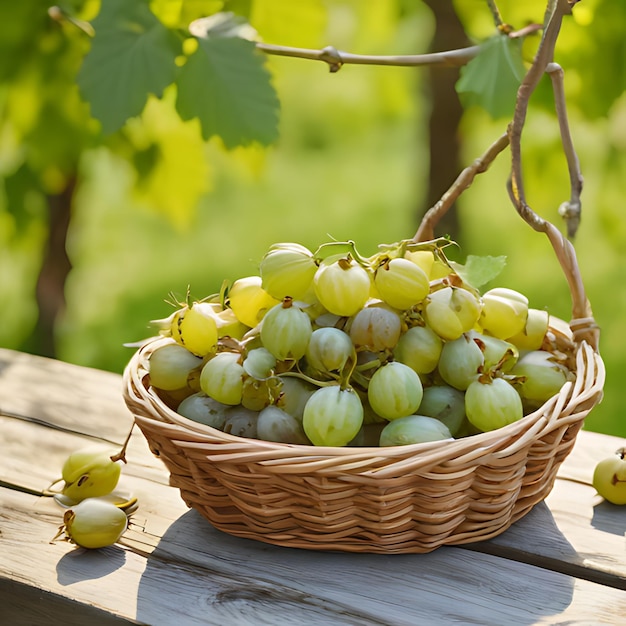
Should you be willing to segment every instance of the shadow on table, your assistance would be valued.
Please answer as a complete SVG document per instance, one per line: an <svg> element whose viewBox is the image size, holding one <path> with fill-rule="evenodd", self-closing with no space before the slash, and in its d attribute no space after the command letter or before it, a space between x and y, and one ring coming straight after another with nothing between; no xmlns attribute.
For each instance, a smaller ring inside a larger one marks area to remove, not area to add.
<svg viewBox="0 0 626 626"><path fill-rule="evenodd" d="M571 578L544 568L519 563L515 557L501 556L502 549L493 541L476 544L469 549L444 547L427 554L377 555L309 551L273 546L256 541L233 537L215 529L192 509L172 524L149 558L138 589L136 620L156 625L170 623L174 606L179 624L246 624L282 626L321 624L396 625L466 624L524 626L537 623L547 616L562 614L573 601L573 582ZM558 529L547 506L541 504L507 531L505 545L526 545L529 552L535 549L538 534L557 552L558 558L577 559L577 554Z"/></svg>
<svg viewBox="0 0 626 626"><path fill-rule="evenodd" d="M615 534L623 537L626 533L626 519L624 515L623 507L611 503L604 500L593 506L593 513L591 523L593 527L604 532Z"/></svg>
<svg viewBox="0 0 626 626"><path fill-rule="evenodd" d="M58 584L66 586L82 581L102 578L123 567L126 561L126 551L117 546L111 546L97 550L87 550L79 547L66 553L58 562L56 568Z"/></svg>

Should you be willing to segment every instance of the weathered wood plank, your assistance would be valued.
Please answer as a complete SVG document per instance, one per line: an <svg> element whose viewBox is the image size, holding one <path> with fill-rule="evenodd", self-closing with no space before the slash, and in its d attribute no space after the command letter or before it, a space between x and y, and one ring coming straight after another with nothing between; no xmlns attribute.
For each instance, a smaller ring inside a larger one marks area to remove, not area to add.
<svg viewBox="0 0 626 626"><path fill-rule="evenodd" d="M580 624L615 624L626 612L626 593L547 570L457 548L443 548L427 555L355 555L299 551L231 537L213 529L192 510L173 521L152 553L148 556L117 546L98 551L84 551L63 543L48 544L56 525L53 502L26 494L3 490L3 532L0 538L0 572L1 576L141 622L168 625L172 623L253 625L321 624L400 625L464 623L517 625L565 623ZM2 600L10 604L22 601L9 597Z"/></svg>
<svg viewBox="0 0 626 626"><path fill-rule="evenodd" d="M21 416L95 437L115 442L122 442L132 423L132 418L123 401L121 377L116 374L78 366L60 361L0 348L0 414Z"/></svg>
<svg viewBox="0 0 626 626"><path fill-rule="evenodd" d="M557 480L554 490L547 500L550 509L542 503L505 533L488 542L471 545L467 548L538 565L605 584L626 585L625 533L626 529L626 510L602 501L592 487L567 480ZM41 492L59 473L62 462L69 452L91 442L82 436L11 418L0 422L4 453L0 458L0 480L34 492ZM154 484L168 485L168 474L161 462L152 456L142 435L136 431L128 450L128 463L123 469L120 489L131 492L139 497L141 506L138 513L160 529L187 510L176 489L154 490ZM581 467L589 455L585 442L586 436L581 436L572 454L575 467ZM45 441L45 454L28 443L33 441ZM583 451L581 463L576 463L580 447Z"/></svg>
<svg viewBox="0 0 626 626"><path fill-rule="evenodd" d="M397 624L443 623L518 624L566 622L585 624L616 623L626 612L624 584L626 577L625 541L626 509L602 502L590 485L592 469L598 459L613 452L622 443L619 439L582 432L548 499L498 538L466 548L443 548L429 555L350 555L298 551L235 538L216 531L194 511L188 511L175 489L167 487L168 475L161 463L152 456L140 432L134 431L120 487L139 496L140 508L120 547L88 553L65 544L47 544L60 522L61 511L51 500L0 488L2 503L2 534L0 538L0 577L149 624L172 623L172 606L185 623L273 624L302 623ZM0 414L0 482L37 493L59 475L61 464L69 452L90 443L106 440L122 443L132 420L121 398L121 377L0 349ZM101 598L118 589L113 601ZM18 612L27 606L16 598Z"/></svg>
<svg viewBox="0 0 626 626"><path fill-rule="evenodd" d="M0 582L0 598L4 600L0 614L4 624L15 626L49 626L56 623L66 626L84 626L88 624L96 624L100 626L120 626L132 624L140 624L136 620L122 617L81 602L9 579L3 578Z"/></svg>

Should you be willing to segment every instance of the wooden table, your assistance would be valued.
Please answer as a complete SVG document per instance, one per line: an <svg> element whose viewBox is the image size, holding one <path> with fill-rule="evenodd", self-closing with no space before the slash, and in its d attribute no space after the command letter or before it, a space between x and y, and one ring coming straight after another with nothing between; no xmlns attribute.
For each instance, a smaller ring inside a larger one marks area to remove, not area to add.
<svg viewBox="0 0 626 626"><path fill-rule="evenodd" d="M64 542L49 543L61 523L62 508L41 492L57 477L67 454L90 443L109 442L121 445L133 421L122 400L120 376L8 350L0 350L0 412L1 428L0 623L8 625L71 624L254 625L286 626L315 624L404 625L475 624L505 626L539 624L626 624L626 508L605 503L589 484L596 461L614 452L624 442L613 437L582 431L549 497L497 539L462 547L444 547L425 555L379 555L312 552L278 547L228 536L214 528L181 500L178 491L168 486L168 475L160 461L152 456L138 428L133 433L119 487L137 495L140 505L119 545L91 552Z"/></svg>

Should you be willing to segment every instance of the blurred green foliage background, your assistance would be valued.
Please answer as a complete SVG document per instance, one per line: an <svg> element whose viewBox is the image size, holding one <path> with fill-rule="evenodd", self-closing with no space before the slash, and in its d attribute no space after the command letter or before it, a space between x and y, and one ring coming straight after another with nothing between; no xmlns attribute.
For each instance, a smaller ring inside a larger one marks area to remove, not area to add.
<svg viewBox="0 0 626 626"><path fill-rule="evenodd" d="M188 287L198 299L219 290L222 281L256 273L259 260L272 242L295 241L314 248L330 238L353 239L364 254L373 254L377 245L413 236L425 207L429 157L426 119L430 108L425 68L346 66L333 75L323 63L273 57L266 59L281 103L280 139L268 149L255 146L226 151L217 138L203 143L195 121L183 122L174 114L171 95L150 99L142 117L128 122L125 132L135 146L159 146L161 158L154 162L126 159L108 143L84 139L76 165L79 174L66 246L71 264L64 312L56 327L56 357L71 362L121 373L133 349L123 345L150 336L149 320L167 316L173 309L165 301L171 291L182 299ZM604 402L587 418L586 429L626 436L621 375L626 371L626 286L626 222L623 208L626 192L626 44L623 37L626 8L608 0L585 0L565 22L555 59L564 67L571 128L585 180L582 224L575 243L583 278L601 331L601 351L608 373ZM426 3L402 1L306 0L290 10L288 1L256 1L215 3L234 10L244 5L252 23L268 42L318 48L330 43L339 49L368 54L414 54L428 51L435 21ZM458 206L463 254L507 255L507 266L496 284L524 291L533 305L569 320L571 303L567 284L546 237L531 230L516 214L505 191L510 164L507 151L462 196ZM17 212L6 189L0 201L0 347L31 350L30 340L37 317L35 287L47 232L46 212L40 200L26 193ZM533 100L523 135L524 169L529 202L541 216L559 223L557 208L569 195L569 182L547 80ZM33 75L1 91L0 171L8 181L25 146L19 130L28 127L28 119L10 120L6 112L20 110L23 119L35 115L37 95ZM506 129L507 119L494 120L477 108L466 109L460 128L462 162L469 165ZM494 24L483 0L459 0L453 4L472 40L492 35ZM52 153L60 167L45 166L43 177L51 189L65 173L55 152L72 134L49 118L40 139L41 152ZM504 19L521 28L529 19L542 20L545 1L518 3L508 0L499 3ZM94 125L79 100L72 100L76 120ZM89 20L97 11L97 2L73 2ZM151 3L164 11L166 0ZM6 20L1 37L10 37Z"/></svg>

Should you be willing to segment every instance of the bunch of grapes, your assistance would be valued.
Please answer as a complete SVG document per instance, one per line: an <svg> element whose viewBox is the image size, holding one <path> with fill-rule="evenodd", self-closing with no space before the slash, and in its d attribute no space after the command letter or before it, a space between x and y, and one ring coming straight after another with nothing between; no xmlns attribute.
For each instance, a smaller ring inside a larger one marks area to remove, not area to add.
<svg viewBox="0 0 626 626"><path fill-rule="evenodd" d="M150 383L163 400L180 415L234 435L285 443L324 446L393 446L462 437L503 427L542 405L573 377L569 360L555 349L547 312L531 308L525 295L507 288L494 288L482 293L466 281L444 253L448 239L421 243L403 241L383 246L371 257L360 256L353 242L328 242L314 252L296 243L272 245L260 262L259 274L238 279L217 294L198 301L187 298L168 319L154 321L164 339L152 351L149 360Z"/></svg>

